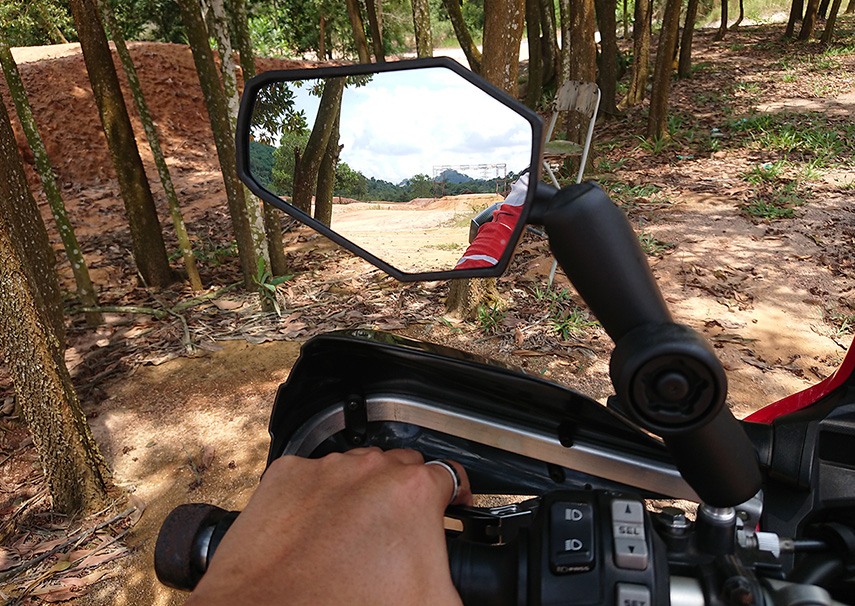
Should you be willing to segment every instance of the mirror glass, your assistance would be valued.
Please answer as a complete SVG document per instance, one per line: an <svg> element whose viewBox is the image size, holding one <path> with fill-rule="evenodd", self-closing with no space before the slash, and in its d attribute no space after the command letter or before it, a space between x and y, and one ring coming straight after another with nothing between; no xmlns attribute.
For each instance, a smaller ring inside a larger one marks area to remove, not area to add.
<svg viewBox="0 0 855 606"><path fill-rule="evenodd" d="M519 183L506 204L504 200L532 158L532 125L523 117L448 68L434 67L326 79L272 81L258 91L251 121L249 151L250 172L260 185L286 202L302 210L357 245L401 271L415 273L450 270L468 256L467 268L494 265L508 243L519 211L501 214L502 235L470 245L471 220L496 203L506 208L525 199L525 183ZM501 215L490 212L480 223Z"/></svg>

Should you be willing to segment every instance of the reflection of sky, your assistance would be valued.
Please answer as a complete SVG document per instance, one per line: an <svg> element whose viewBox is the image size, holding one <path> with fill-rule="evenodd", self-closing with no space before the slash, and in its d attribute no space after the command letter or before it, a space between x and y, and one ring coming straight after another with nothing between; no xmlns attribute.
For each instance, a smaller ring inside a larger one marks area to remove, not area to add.
<svg viewBox="0 0 855 606"><path fill-rule="evenodd" d="M340 131L341 160L367 176L396 183L419 173L433 176L434 166L449 165L507 164L507 171L518 172L529 165L531 152L531 127L526 120L450 70L443 67L376 74L368 84L360 87L348 86L343 95ZM304 109L309 127L314 124L319 98L308 94L309 86L305 84L300 88L294 88L296 110ZM456 170L475 178L495 177L496 168L489 169L486 174L477 170L460 168Z"/></svg>

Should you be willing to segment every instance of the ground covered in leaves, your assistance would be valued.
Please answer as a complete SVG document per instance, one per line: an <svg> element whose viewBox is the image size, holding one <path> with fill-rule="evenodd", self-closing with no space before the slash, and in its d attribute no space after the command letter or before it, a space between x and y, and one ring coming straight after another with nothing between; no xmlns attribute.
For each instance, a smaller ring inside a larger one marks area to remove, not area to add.
<svg viewBox="0 0 855 606"><path fill-rule="evenodd" d="M82 61L76 48L21 49L16 56L103 305L145 308L145 313L107 313L103 327L86 329L81 313L71 313L67 362L116 484L131 495L100 515L81 520L52 514L31 440L17 418L11 384L0 366L0 596L14 604L75 599L80 604L172 604L184 598L156 584L151 565L154 537L165 514L180 502L203 501L234 509L245 504L263 468L267 446L266 422L277 386L286 379L301 343L315 334L341 328L371 327L438 342L500 359L603 400L611 392L606 369L611 343L559 271L554 288L546 287L551 261L544 239L527 233L509 273L497 282L508 307L483 308L475 321L463 322L444 316L445 282L400 285L306 229L286 222L285 244L295 276L277 289L281 315L261 312L257 295L241 289L222 185L189 49L178 45L136 43L131 48L164 145L194 241L206 292L197 294L180 285L157 293L139 284L130 261L130 244L121 204ZM714 43L711 32L697 32L694 77L673 82L669 137L644 142L645 106L597 125L593 175L628 213L676 319L699 330L712 341L729 374L729 404L739 417L832 374L852 339L855 316L853 249L855 230L855 124L855 22L845 17L838 25L838 43L828 48L781 41L781 26L747 26ZM161 190L153 185L170 248L177 250ZM67 290L74 286L55 229L51 231ZM270 61L263 69L295 64ZM40 191L36 174L30 173L34 191ZM19 130L22 152L31 160Z"/></svg>

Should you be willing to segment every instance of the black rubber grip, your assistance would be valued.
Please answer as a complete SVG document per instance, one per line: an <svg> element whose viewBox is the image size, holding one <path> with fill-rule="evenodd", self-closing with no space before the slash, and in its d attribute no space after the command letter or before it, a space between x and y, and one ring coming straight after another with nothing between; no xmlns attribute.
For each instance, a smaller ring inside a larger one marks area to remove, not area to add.
<svg viewBox="0 0 855 606"><path fill-rule="evenodd" d="M604 190L598 184L587 182L581 184L568 186L533 208L530 222L542 224L546 229L553 254L576 289L612 339L616 342L625 334L634 328L644 324L662 324L672 322L669 311L654 279L646 258L636 235L622 210L614 204Z"/></svg>

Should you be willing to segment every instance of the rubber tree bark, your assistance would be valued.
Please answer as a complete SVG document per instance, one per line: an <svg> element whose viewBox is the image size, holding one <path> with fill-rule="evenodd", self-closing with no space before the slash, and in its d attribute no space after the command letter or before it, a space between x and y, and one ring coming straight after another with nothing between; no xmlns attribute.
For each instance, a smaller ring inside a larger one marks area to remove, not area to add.
<svg viewBox="0 0 855 606"><path fill-rule="evenodd" d="M715 41L719 41L723 40L726 34L728 25L728 0L721 0L721 19L720 26L718 30L713 39Z"/></svg>
<svg viewBox="0 0 855 606"><path fill-rule="evenodd" d="M347 12L353 34L359 60L360 63L370 63L371 61L362 18L359 5L357 0L346 0Z"/></svg>
<svg viewBox="0 0 855 606"><path fill-rule="evenodd" d="M75 280L78 298L84 307L94 308L98 306L97 296L82 252L72 225L68 217L63 199L49 158L40 134L18 69L6 40L0 34L0 62L22 127L33 155L36 169L40 177L44 193L53 216ZM88 312L85 317L88 325L94 326L102 323L102 315L97 312Z"/></svg>
<svg viewBox="0 0 855 606"><path fill-rule="evenodd" d="M682 78L691 78L691 57L694 34L699 2L698 0L688 0L684 25L681 37L678 67L678 76Z"/></svg>
<svg viewBox="0 0 855 606"><path fill-rule="evenodd" d="M616 101L617 77L617 58L618 54L616 24L616 0L595 0L597 23L601 36L601 51L599 59L599 74L598 81L602 96L600 108L600 112L609 115L617 114Z"/></svg>
<svg viewBox="0 0 855 606"><path fill-rule="evenodd" d="M442 0L447 11L458 42L462 49L472 72L479 74L481 69L482 54L473 40L468 28L465 23L459 1L457 0Z"/></svg>
<svg viewBox="0 0 855 606"><path fill-rule="evenodd" d="M795 24L803 19L804 11L804 0L793 0L791 6L790 14L784 36L786 38L792 38L795 32Z"/></svg>
<svg viewBox="0 0 855 606"><path fill-rule="evenodd" d="M681 0L667 0L660 32L656 60L647 129L646 135L648 139L663 137L667 134L667 121L668 99L671 76L673 69L673 59L676 46L681 8Z"/></svg>
<svg viewBox="0 0 855 606"><path fill-rule="evenodd" d="M637 0L635 6L633 33L633 66L627 93L618 106L620 110L640 104L645 97L648 78L650 43L651 34L650 19L652 4L652 0Z"/></svg>
<svg viewBox="0 0 855 606"><path fill-rule="evenodd" d="M385 50L382 35L382 26L380 12L378 8L381 0L366 0L366 12L369 23L369 27L371 32L372 45L376 62L380 63L385 62Z"/></svg>
<svg viewBox="0 0 855 606"><path fill-rule="evenodd" d="M271 267L271 272L275 277L290 273L282 242L281 211L268 204L262 204L263 218ZM256 75L255 63L248 23L245 0L231 0L230 6L244 83Z"/></svg>
<svg viewBox="0 0 855 606"><path fill-rule="evenodd" d="M744 0L739 0L739 14L737 19L731 27L732 30L734 30L739 27L739 26L744 19L744 13L745 15L744 6Z"/></svg>
<svg viewBox="0 0 855 606"><path fill-rule="evenodd" d="M55 272L52 277L40 274L45 268L33 269L41 255L36 251L49 249L46 232L40 218L20 211L29 207L35 209L5 105L0 98L0 346L43 469L55 509L66 513L100 510L107 502L108 473L71 384L63 356L64 346L52 323L54 312L45 309L50 300L46 286L57 281Z"/></svg>
<svg viewBox="0 0 855 606"><path fill-rule="evenodd" d="M493 0L485 5L485 15L482 62L480 75L488 81L513 97L517 97L519 55L525 12L525 0ZM501 308L506 306L496 286L496 280L492 278L486 279L456 279L450 281L446 309L449 314L465 319L474 319L477 315L479 308Z"/></svg>
<svg viewBox="0 0 855 606"><path fill-rule="evenodd" d="M240 102L240 95L237 84L238 78L237 66L234 60L234 53L229 32L228 21L223 0L207 0L211 13L211 32L216 40L220 61L220 71L229 114L230 134L233 138L235 133ZM270 265L261 201L253 195L247 187L243 185L243 195L246 205L254 252L256 259L263 259L264 266L269 269ZM268 297L262 297L262 303L269 302Z"/></svg>
<svg viewBox="0 0 855 606"><path fill-rule="evenodd" d="M147 138L168 205L185 267L192 290L199 291L203 288L192 247L183 218L177 195L160 143L159 136L147 104L134 64L111 6L107 0L98 0L98 5L110 36L115 44L117 52L121 60L138 114ZM88 308L96 305L87 303Z"/></svg>
<svg viewBox="0 0 855 606"><path fill-rule="evenodd" d="M543 65L544 83L545 85L555 81L556 73L560 71L560 56L557 38L557 29L556 22L555 5L553 0L540 0L540 16L541 28L543 36Z"/></svg>
<svg viewBox="0 0 855 606"><path fill-rule="evenodd" d="M824 45L829 45L832 40L836 20L841 4L841 0L834 0L831 6L826 25L821 38L821 43Z"/></svg>
<svg viewBox="0 0 855 606"><path fill-rule="evenodd" d="M802 26L797 39L800 41L804 41L809 40L813 33L816 23L819 0L809 0L805 12L804 18L802 22Z"/></svg>
<svg viewBox="0 0 855 606"><path fill-rule="evenodd" d="M430 22L430 10L428 0L411 0L412 8L417 57L431 57L433 53L433 46Z"/></svg>
<svg viewBox="0 0 855 606"><path fill-rule="evenodd" d="M317 182L320 168L327 146L332 131L340 112L341 100L345 82L345 78L332 78L326 80L315 121L307 144L295 166L293 187L292 204L307 213L311 215L312 198Z"/></svg>
<svg viewBox="0 0 855 606"><path fill-rule="evenodd" d="M169 264L161 229L149 183L140 156L115 68L95 0L70 0L70 5L89 77L124 202L131 234L133 252L137 267L146 285L154 287L164 287L174 281L174 276Z"/></svg>
<svg viewBox="0 0 855 606"><path fill-rule="evenodd" d="M849 0L845 14L848 14L855 13L855 0Z"/></svg>
<svg viewBox="0 0 855 606"><path fill-rule="evenodd" d="M830 4L830 0L821 0L818 8L817 17L819 19L826 19L828 10Z"/></svg>
<svg viewBox="0 0 855 606"><path fill-rule="evenodd" d="M339 141L340 105L339 106L339 114L336 118L319 168L315 201L314 218L327 226L331 226L335 183L335 174L338 163L341 148Z"/></svg>
<svg viewBox="0 0 855 606"><path fill-rule="evenodd" d="M544 72L543 57L540 37L541 33L541 27L540 0L525 0L526 22L526 30L529 51L528 74L528 79L526 87L525 104L535 111L543 94Z"/></svg>
<svg viewBox="0 0 855 606"><path fill-rule="evenodd" d="M200 6L196 0L176 0L179 6L205 101L217 151L218 159L223 177L233 229L235 233L244 283L247 288L254 288L253 278L257 270L257 262L242 185L237 176L234 141L230 127L226 99L217 70L206 27L202 18Z"/></svg>
<svg viewBox="0 0 855 606"><path fill-rule="evenodd" d="M0 214L10 217L10 237L17 250L23 254L22 262L31 284L39 288L35 293L39 309L43 312L61 348L65 349L65 327L60 287L56 270L56 258L37 205L30 191L6 107L0 97Z"/></svg>

